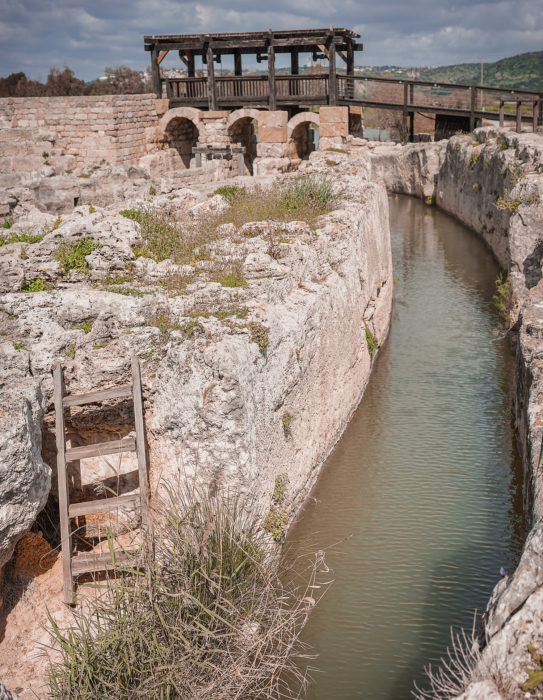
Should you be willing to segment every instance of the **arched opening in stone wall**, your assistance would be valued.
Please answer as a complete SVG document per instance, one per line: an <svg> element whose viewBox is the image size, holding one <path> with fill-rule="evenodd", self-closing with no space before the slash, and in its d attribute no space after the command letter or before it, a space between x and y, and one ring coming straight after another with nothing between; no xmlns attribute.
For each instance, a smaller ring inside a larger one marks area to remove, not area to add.
<svg viewBox="0 0 543 700"><path fill-rule="evenodd" d="M244 159L245 167L245 174L253 175L253 162L257 154L257 121L251 116L246 116L238 119L231 124L228 130L228 136L231 144L236 146L239 142L245 149ZM234 164L233 168L237 168L237 164Z"/></svg>
<svg viewBox="0 0 543 700"><path fill-rule="evenodd" d="M165 140L168 144L170 148L175 150L179 156L180 162L180 167L189 168L192 157L193 159L192 148L197 145L199 137L199 131L195 124L189 119L185 117L174 117L168 124L165 130Z"/></svg>
<svg viewBox="0 0 543 700"><path fill-rule="evenodd" d="M317 149L318 143L318 134L319 128L317 124L308 120L298 124L293 128L289 138L288 147L289 157L293 158L297 158L301 160L307 160L311 152Z"/></svg>

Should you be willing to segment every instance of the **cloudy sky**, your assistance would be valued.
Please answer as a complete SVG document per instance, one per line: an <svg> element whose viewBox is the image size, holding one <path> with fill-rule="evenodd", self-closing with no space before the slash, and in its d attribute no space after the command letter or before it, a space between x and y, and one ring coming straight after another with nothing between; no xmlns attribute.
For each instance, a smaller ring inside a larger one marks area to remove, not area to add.
<svg viewBox="0 0 543 700"><path fill-rule="evenodd" d="M149 55L143 51L143 34L174 33L198 33L337 26L352 28L361 34L366 49L358 63L365 65L437 65L477 61L480 56L489 61L516 54L543 49L543 0L203 0L192 2L179 0L14 0L0 0L0 76L22 70L31 78L45 79L50 66L70 66L79 77L89 80L102 74L104 67L124 64L142 70L148 63Z"/></svg>

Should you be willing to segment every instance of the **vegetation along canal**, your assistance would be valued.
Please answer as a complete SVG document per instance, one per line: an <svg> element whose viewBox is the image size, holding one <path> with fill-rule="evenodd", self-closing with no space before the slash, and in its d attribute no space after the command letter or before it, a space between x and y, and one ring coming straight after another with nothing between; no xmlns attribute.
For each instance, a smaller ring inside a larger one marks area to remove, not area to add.
<svg viewBox="0 0 543 700"><path fill-rule="evenodd" d="M437 663L448 645L451 627L471 627L475 609L482 611L503 567L510 572L517 561L523 541L520 464L515 450L511 419L513 361L508 339L495 337L498 317L492 301L498 267L490 252L474 234L448 216L412 198L394 196L389 199L396 288L396 299L390 336L378 356L366 395L322 472L308 502L288 536L288 544L295 555L348 538L326 555L335 583L311 615L303 636L319 653L316 676L309 695L312 700L348 699L399 700L410 697L414 681L424 686L424 665Z"/></svg>

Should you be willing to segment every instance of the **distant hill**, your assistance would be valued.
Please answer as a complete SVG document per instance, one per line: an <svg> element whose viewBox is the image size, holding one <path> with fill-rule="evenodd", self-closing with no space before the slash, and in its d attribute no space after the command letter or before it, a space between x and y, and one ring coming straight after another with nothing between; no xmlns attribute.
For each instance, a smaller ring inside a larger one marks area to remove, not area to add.
<svg viewBox="0 0 543 700"><path fill-rule="evenodd" d="M484 85L508 88L521 88L532 90L543 91L543 51L520 54L491 63L484 62ZM360 69L360 73L372 76L396 77L464 84L480 84L480 63L466 63L432 68L407 68L387 66Z"/></svg>

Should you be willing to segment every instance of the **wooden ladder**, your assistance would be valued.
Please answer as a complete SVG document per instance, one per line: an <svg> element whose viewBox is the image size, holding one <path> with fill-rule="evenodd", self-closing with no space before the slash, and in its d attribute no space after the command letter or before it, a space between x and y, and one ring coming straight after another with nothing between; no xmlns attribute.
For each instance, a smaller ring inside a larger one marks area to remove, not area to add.
<svg viewBox="0 0 543 700"><path fill-rule="evenodd" d="M64 601L71 605L75 602L73 578L82 574L111 569L120 564L130 563L133 559L129 552L122 550L114 552L114 559L111 553L90 553L73 557L70 519L94 513L108 512L122 506L140 506L143 529L147 528L148 518L148 489L140 366L137 356L131 356L132 383L104 390L78 395L66 395L62 364L58 363L54 370L54 398L55 408L58 484L64 593ZM70 503L70 494L67 476L66 463L83 459L133 451L137 453L139 484L139 492L133 495L123 495L78 503ZM74 406L78 406L123 398L132 398L133 404L136 439L130 437L91 445L66 448L64 409Z"/></svg>

